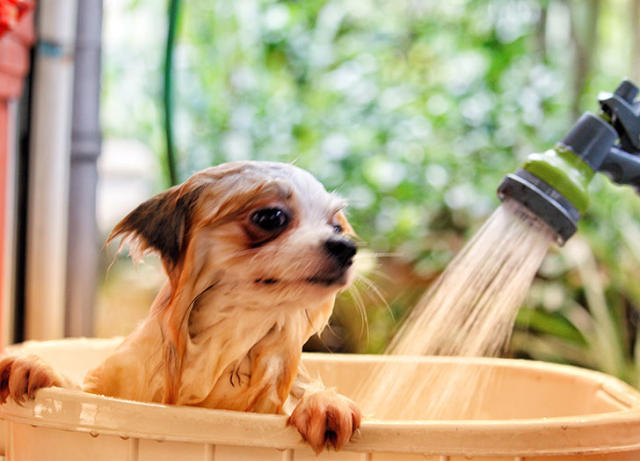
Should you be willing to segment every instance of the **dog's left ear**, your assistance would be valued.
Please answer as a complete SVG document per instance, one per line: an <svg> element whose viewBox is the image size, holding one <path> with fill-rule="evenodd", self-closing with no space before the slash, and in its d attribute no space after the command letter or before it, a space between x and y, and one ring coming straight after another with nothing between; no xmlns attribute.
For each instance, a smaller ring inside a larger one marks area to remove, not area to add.
<svg viewBox="0 0 640 461"><path fill-rule="evenodd" d="M189 237L191 222L196 204L204 186L191 187L186 183L171 188L155 196L138 206L116 225L108 239L107 244L121 235L123 243L128 240L130 245L130 253L135 261L140 258L149 251L156 251L160 256L169 275L180 261Z"/></svg>

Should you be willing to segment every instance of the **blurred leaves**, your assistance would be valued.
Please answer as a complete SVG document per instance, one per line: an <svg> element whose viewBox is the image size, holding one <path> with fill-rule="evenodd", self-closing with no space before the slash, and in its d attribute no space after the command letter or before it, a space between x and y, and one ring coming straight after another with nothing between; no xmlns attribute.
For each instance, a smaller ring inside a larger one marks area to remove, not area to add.
<svg viewBox="0 0 640 461"><path fill-rule="evenodd" d="M512 349L531 358L577 364L601 370L624 379L636 385L640 385L638 369L638 351L637 330L639 314L625 291L610 281L607 273L612 271L596 263L595 254L582 236L574 236L557 255L561 260L562 267L556 274L554 281L536 282L531 290L526 308L521 309L516 323L517 329L512 342ZM550 289L556 293L550 296L560 298L550 302L548 293Z"/></svg>
<svg viewBox="0 0 640 461"><path fill-rule="evenodd" d="M547 312L543 310L533 309L524 307L520 310L516 321L516 325L531 329L543 334L552 335L559 339L582 346L586 344L584 338L578 329L563 316L556 313Z"/></svg>
<svg viewBox="0 0 640 461"><path fill-rule="evenodd" d="M176 142L180 154L179 165L183 178L203 167L230 160L257 159L293 162L313 172L325 185L350 199L350 219L362 239L378 254L378 269L367 274L383 291L387 305L374 298L363 300L369 315L369 337L358 335L363 323L346 295L336 316L345 339L341 350L380 351L408 307L498 204L494 191L503 175L515 169L527 154L551 147L572 124L576 110L595 110L597 91L614 89L622 77L630 72L628 0L570 2L563 0L378 1L374 0L311 1L239 0L234 2L192 0L185 2L176 55ZM564 249L548 256L520 318L512 349L514 354L581 364L612 372L632 381L631 364L638 360L636 335L640 288L634 279L640 268L640 202L634 192L598 177L592 186L592 206L579 225L593 264L582 270ZM137 17L136 26L116 32L132 40L125 46L110 37L115 45L105 51L104 123L107 134L135 136L162 153L158 109L163 17L163 6L151 0L128 1L125 17Z"/></svg>

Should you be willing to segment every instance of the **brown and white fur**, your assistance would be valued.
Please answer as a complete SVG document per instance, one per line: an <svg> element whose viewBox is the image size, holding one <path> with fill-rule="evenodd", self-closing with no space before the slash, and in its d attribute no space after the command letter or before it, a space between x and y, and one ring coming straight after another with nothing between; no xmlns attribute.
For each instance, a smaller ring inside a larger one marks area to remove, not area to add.
<svg viewBox="0 0 640 461"><path fill-rule="evenodd" d="M325 328L332 311L336 294L353 279L352 258L356 249L349 236L354 233L343 215L344 201L326 191L312 175L292 165L266 162L235 162L209 168L138 206L116 226L109 240L119 237L129 242L134 259L152 251L160 254L168 278L152 304L149 315L112 355L86 375L83 388L87 392L134 400L264 413L281 413L291 394L299 400L287 423L295 426L317 452L329 444L339 450L360 426L360 412L352 401L332 391L320 388L298 373L302 347L309 337ZM0 399L32 397L37 387L72 385L35 357L8 357L0 361Z"/></svg>

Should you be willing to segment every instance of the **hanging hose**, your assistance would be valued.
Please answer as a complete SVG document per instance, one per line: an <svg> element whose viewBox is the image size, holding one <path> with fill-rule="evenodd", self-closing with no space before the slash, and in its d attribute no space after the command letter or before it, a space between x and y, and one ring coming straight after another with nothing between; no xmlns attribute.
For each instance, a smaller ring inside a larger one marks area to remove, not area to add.
<svg viewBox="0 0 640 461"><path fill-rule="evenodd" d="M168 25L163 73L163 96L164 126L166 147L168 179L171 186L176 185L179 181L179 175L177 170L173 131L173 53L175 45L177 26L180 8L180 0L169 0L168 9Z"/></svg>

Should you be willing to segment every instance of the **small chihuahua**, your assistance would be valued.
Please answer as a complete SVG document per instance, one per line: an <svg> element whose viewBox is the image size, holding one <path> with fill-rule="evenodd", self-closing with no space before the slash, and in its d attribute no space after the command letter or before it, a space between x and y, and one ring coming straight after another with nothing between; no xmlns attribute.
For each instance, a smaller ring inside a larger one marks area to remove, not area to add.
<svg viewBox="0 0 640 461"><path fill-rule="evenodd" d="M267 162L235 162L208 168L138 206L117 225L108 239L122 237L120 248L127 241L134 261L150 251L160 254L168 279L155 298L147 318L130 334L112 355L85 376L83 391L131 400L264 413L292 412L287 424L294 425L317 453L327 445L339 450L360 426L361 413L352 400L311 382L299 369L302 347L308 338L324 328L332 311L336 294L353 280L352 262L357 248L350 238L354 233L343 213L344 201L327 192L311 174L292 165ZM19 402L46 386L77 387L35 356L13 356L0 360L0 402L4 402L10 396Z"/></svg>

